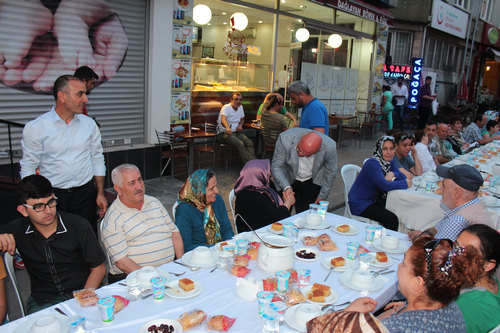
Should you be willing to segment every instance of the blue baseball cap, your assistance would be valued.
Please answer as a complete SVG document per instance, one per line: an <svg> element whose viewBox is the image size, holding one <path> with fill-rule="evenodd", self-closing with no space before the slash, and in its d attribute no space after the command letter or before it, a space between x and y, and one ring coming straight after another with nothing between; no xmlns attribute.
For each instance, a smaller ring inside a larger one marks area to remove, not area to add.
<svg viewBox="0 0 500 333"><path fill-rule="evenodd" d="M465 189L471 191L478 191L483 184L483 178L480 173L473 167L467 164L463 164L450 167L443 165L438 166L436 170L437 175L443 178L447 178L453 180L456 184Z"/></svg>

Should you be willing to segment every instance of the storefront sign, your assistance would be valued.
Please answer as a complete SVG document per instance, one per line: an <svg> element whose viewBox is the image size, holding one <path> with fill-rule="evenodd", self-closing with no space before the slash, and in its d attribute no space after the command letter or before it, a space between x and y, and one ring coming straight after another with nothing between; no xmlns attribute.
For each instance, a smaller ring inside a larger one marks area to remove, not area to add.
<svg viewBox="0 0 500 333"><path fill-rule="evenodd" d="M499 36L500 30L499 28L485 22L484 26L482 39L482 43L488 45L494 46L498 48L500 48L500 40Z"/></svg>
<svg viewBox="0 0 500 333"><path fill-rule="evenodd" d="M431 27L453 35L463 39L465 38L468 21L469 14L457 8L442 1L437 0L433 2Z"/></svg>
<svg viewBox="0 0 500 333"><path fill-rule="evenodd" d="M384 78L389 78L396 79L402 76L404 80L409 80L411 76L411 71L412 67L411 66L403 65L390 65L384 64Z"/></svg>
<svg viewBox="0 0 500 333"><path fill-rule="evenodd" d="M359 0L329 0L325 2L324 0L311 0L317 3L322 4L326 3L327 5L351 14L356 16L376 22L389 25L394 27L394 16L387 10L373 6L363 1Z"/></svg>
<svg viewBox="0 0 500 333"><path fill-rule="evenodd" d="M413 58L412 62L411 73L410 90L409 94L408 107L412 108L416 108L418 102L422 72L422 58Z"/></svg>

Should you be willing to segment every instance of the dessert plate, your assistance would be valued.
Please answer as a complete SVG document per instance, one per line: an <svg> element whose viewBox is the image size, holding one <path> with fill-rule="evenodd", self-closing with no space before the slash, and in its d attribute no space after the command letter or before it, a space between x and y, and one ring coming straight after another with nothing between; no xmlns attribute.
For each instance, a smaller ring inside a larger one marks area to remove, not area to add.
<svg viewBox="0 0 500 333"><path fill-rule="evenodd" d="M295 250L295 258L302 261L310 262L315 261L320 259L321 253L317 250L309 248L300 248L302 249ZM315 257L310 259L304 258L301 257L297 255L297 252L302 251L304 250L308 253L314 253L315 255Z"/></svg>
<svg viewBox="0 0 500 333"><path fill-rule="evenodd" d="M370 265L374 267L381 268L390 267L394 262L392 258L388 256L387 258L388 258L387 262L381 262L376 259L376 253L370 252L371 253L367 253L372 256L371 257Z"/></svg>
<svg viewBox="0 0 500 333"><path fill-rule="evenodd" d="M274 234L282 235L283 233L283 229L282 229L278 231L279 230L274 230L271 225L269 226L268 227L268 231Z"/></svg>
<svg viewBox="0 0 500 333"><path fill-rule="evenodd" d="M334 226L333 225L332 230L335 232L342 235L357 235L355 234L359 233L359 229L355 226L351 225L349 225L350 229L348 232L341 232L337 230L337 226L338 227L345 224L339 224Z"/></svg>
<svg viewBox="0 0 500 333"><path fill-rule="evenodd" d="M338 272L342 272L350 270L353 268L354 268L354 261L350 260L349 260L344 257L345 261L345 262L344 266L335 267L334 270L334 271ZM322 264L325 268L329 269L334 266L331 265L331 259L338 257L339 256L331 256L324 259L323 258Z"/></svg>
<svg viewBox="0 0 500 333"><path fill-rule="evenodd" d="M174 332L177 333L182 333L183 331L182 325L176 320L163 318L158 318L160 319L156 319L149 321L142 326L139 331L141 333L149 333L152 331L148 331L148 328L154 325L159 326L162 324L169 325L174 327Z"/></svg>
<svg viewBox="0 0 500 333"><path fill-rule="evenodd" d="M380 289L384 286L385 280L384 282L385 278L379 275L374 277L372 282L370 285L366 286L360 286L352 282L352 278L351 277L354 270L349 270L351 271L347 271L340 275L340 280L343 284L349 288L356 290L363 291L375 291Z"/></svg>
<svg viewBox="0 0 500 333"><path fill-rule="evenodd" d="M379 239L375 239L373 243L373 247L381 251L385 251L383 252L398 254L406 252L408 250L409 246L400 241L398 247L394 249L389 249L383 246L381 242L381 238L377 238Z"/></svg>
<svg viewBox="0 0 500 333"><path fill-rule="evenodd" d="M307 287L302 288L302 293L306 298L307 302L314 304L320 305L333 304L338 299L338 295L336 291L334 289L330 288L331 293L330 296L326 297L324 302L317 302L310 300L307 296L307 294L311 291L313 286L311 285L305 286Z"/></svg>
<svg viewBox="0 0 500 333"><path fill-rule="evenodd" d="M217 264L218 259L218 255L216 251L211 251L211 259L201 263L194 263L192 259L193 250L189 252L185 253L182 257L182 262L189 266L194 267L199 267L203 268L212 267Z"/></svg>
<svg viewBox="0 0 500 333"><path fill-rule="evenodd" d="M176 280L168 283L167 284L168 288L165 289L165 294L170 297L172 298L179 299L185 299L194 297L201 293L202 289L203 289L201 284L197 281L191 280L194 282L195 288L192 290L186 292L181 288L179 286L178 280Z"/></svg>
<svg viewBox="0 0 500 333"><path fill-rule="evenodd" d="M307 223L304 218L304 220L301 220L299 226L301 228L305 228L315 230L319 230L329 228L331 225L326 219L322 221L319 225L316 225L312 226L308 224Z"/></svg>
<svg viewBox="0 0 500 333"><path fill-rule="evenodd" d="M284 317L285 322L292 328L300 332L306 332L306 322L297 322L295 312L297 308L301 304L298 304L288 308L285 312ZM318 312L318 316L322 314L321 310L318 306L317 308ZM311 305L316 306L315 304L311 304Z"/></svg>

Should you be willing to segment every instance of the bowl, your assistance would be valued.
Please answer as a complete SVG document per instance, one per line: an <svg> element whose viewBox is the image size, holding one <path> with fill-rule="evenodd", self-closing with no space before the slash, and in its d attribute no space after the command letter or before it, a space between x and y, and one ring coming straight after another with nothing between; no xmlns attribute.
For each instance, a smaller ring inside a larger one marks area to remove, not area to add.
<svg viewBox="0 0 500 333"><path fill-rule="evenodd" d="M192 254L191 259L193 264L195 265L199 264L203 264L212 260L212 251L208 248L204 246L199 246L192 251Z"/></svg>
<svg viewBox="0 0 500 333"><path fill-rule="evenodd" d="M307 214L305 218L306 222L306 225L312 226L316 226L320 225L322 221L322 217L318 214Z"/></svg>
<svg viewBox="0 0 500 333"><path fill-rule="evenodd" d="M48 315L40 318L34 322L30 330L31 333L57 333L61 332L63 327L61 321L57 318L53 316Z"/></svg>
<svg viewBox="0 0 500 333"><path fill-rule="evenodd" d="M360 287L370 287L373 281L373 274L371 273L367 270L357 270L353 272L351 276L352 283Z"/></svg>
<svg viewBox="0 0 500 333"><path fill-rule="evenodd" d="M145 284L149 284L151 279L155 277L160 276L160 273L157 268L156 268L152 266L145 266L140 269L137 273L137 279L140 281L141 285Z"/></svg>
<svg viewBox="0 0 500 333"><path fill-rule="evenodd" d="M297 305L295 312L295 320L298 325L303 326L305 327L307 322L312 319L322 314L321 311L316 305L307 303L305 303Z"/></svg>
<svg viewBox="0 0 500 333"><path fill-rule="evenodd" d="M391 236L384 236L381 238L381 242L384 247L391 250L398 248L399 244L399 239L395 237Z"/></svg>

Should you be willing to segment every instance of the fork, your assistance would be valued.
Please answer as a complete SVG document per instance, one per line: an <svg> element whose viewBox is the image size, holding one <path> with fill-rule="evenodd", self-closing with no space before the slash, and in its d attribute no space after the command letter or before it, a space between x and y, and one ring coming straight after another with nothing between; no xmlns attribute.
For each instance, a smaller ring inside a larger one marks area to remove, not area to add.
<svg viewBox="0 0 500 333"><path fill-rule="evenodd" d="M334 269L334 267L332 266L329 271L327 275L324 280L325 283L331 273Z"/></svg>

